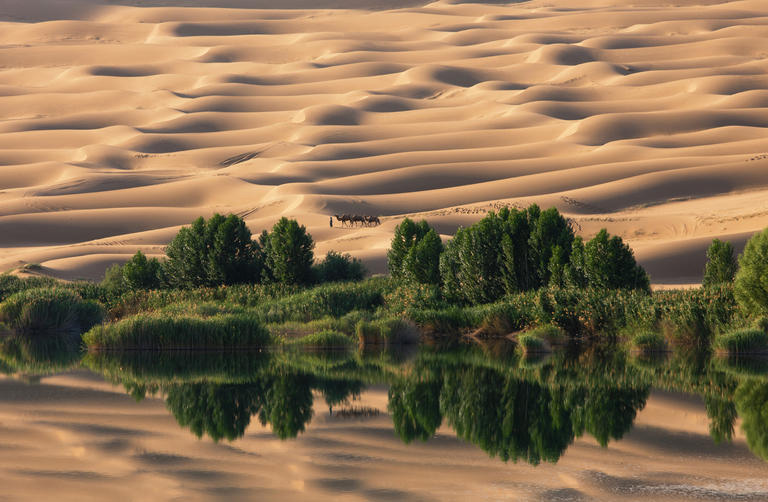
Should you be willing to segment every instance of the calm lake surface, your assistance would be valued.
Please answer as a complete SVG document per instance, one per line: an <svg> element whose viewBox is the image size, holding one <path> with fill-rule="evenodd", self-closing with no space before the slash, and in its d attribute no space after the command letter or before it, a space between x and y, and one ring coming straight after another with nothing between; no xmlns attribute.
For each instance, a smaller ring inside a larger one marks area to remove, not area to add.
<svg viewBox="0 0 768 502"><path fill-rule="evenodd" d="M467 500L577 501L588 500L768 500L768 365L764 361L672 356L654 361L622 353L557 354L542 360L521 360L501 344L442 350L426 347L403 353L90 354L86 356L25 347L12 354L3 354L0 384L0 500L259 500L426 501Z"/></svg>

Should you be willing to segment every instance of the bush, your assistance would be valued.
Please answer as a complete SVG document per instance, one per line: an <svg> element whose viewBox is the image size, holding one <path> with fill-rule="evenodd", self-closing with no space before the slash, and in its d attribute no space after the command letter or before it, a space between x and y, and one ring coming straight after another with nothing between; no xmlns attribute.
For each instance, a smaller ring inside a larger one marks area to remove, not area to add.
<svg viewBox="0 0 768 502"><path fill-rule="evenodd" d="M21 278L17 276L3 273L0 277L0 301L4 300L15 293L25 290L50 287L55 287L60 284L57 280L47 277L35 277Z"/></svg>
<svg viewBox="0 0 768 502"><path fill-rule="evenodd" d="M300 338L291 340L288 344L305 347L318 348L349 348L354 344L350 337L337 331L329 330L325 330L319 332L313 333Z"/></svg>
<svg viewBox="0 0 768 502"><path fill-rule="evenodd" d="M633 349L645 352L656 352L665 351L667 347L666 341L663 336L659 333L646 331L639 333L632 338L632 345Z"/></svg>
<svg viewBox="0 0 768 502"><path fill-rule="evenodd" d="M584 244L581 238L577 238L573 241L570 262L565 268L565 281L569 286L581 289L588 287L602 289L637 289L650 292L650 280L643 268L636 263L632 250L617 236L609 237L607 230L603 229L592 239Z"/></svg>
<svg viewBox="0 0 768 502"><path fill-rule="evenodd" d="M361 321L356 324L356 334L361 348L372 345L376 346L381 345L386 346L419 343L419 336L415 327L413 324L401 319L382 319L374 321Z"/></svg>
<svg viewBox="0 0 768 502"><path fill-rule="evenodd" d="M753 315L768 315L768 228L754 235L747 243L744 251L739 258L739 268L734 281L734 294L739 304L746 313Z"/></svg>
<svg viewBox="0 0 768 502"><path fill-rule="evenodd" d="M705 267L702 285L708 287L733 282L738 266L735 256L733 247L731 243L714 239L707 250L706 255L708 260Z"/></svg>
<svg viewBox="0 0 768 502"><path fill-rule="evenodd" d="M425 220L416 223L406 217L395 229L394 235L388 255L388 268L392 277L397 280L405 280L425 284L436 284L440 283L439 265L440 255L443 249L442 241L439 236L429 225Z"/></svg>
<svg viewBox="0 0 768 502"><path fill-rule="evenodd" d="M312 271L314 242L312 238L307 232L305 227L300 225L294 220L283 217L273 226L271 233L263 232L259 240L264 256L265 280L288 284L309 284L312 280Z"/></svg>
<svg viewBox="0 0 768 502"><path fill-rule="evenodd" d="M340 254L334 251L330 251L322 261L314 266L314 274L316 282L322 283L331 282L359 281L363 279L366 271L360 260L353 258L348 254Z"/></svg>
<svg viewBox="0 0 768 502"><path fill-rule="evenodd" d="M238 283L259 282L262 263L262 256L258 243L252 240L250 231L242 218L231 214L226 217L215 213L208 221L201 217L194 221L190 227L183 227L167 247L166 253L168 258L163 265L165 277L171 286L183 288L237 284Z"/></svg>
<svg viewBox="0 0 768 502"><path fill-rule="evenodd" d="M160 287L161 283L161 263L155 258L148 259L140 250L122 267L123 276L125 283L128 289L134 290L141 289L156 289Z"/></svg>
<svg viewBox="0 0 768 502"><path fill-rule="evenodd" d="M83 339L90 348L101 349L132 349L155 350L244 348L264 347L272 344L272 337L257 317L247 314L233 314L219 315L206 318L187 316L172 316L162 313L140 314L111 324L94 327L84 335Z"/></svg>
<svg viewBox="0 0 768 502"><path fill-rule="evenodd" d="M764 352L768 351L768 334L762 330L756 329L743 329L719 335L715 340L715 348L719 350L730 354Z"/></svg>
<svg viewBox="0 0 768 502"><path fill-rule="evenodd" d="M12 295L0 305L0 319L14 329L26 333L53 332L79 332L84 331L101 322L103 317L103 311L100 305L92 300L84 300L77 294L64 288L42 288L22 291Z"/></svg>

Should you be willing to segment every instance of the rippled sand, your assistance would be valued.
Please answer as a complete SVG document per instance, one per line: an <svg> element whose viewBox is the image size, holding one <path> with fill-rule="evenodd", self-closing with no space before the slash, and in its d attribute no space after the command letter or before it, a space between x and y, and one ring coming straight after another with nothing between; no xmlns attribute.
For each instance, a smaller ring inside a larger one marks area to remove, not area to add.
<svg viewBox="0 0 768 502"><path fill-rule="evenodd" d="M388 414L386 389L379 387L366 391L354 405L380 409L381 415L363 419L330 416L321 398L315 398L314 416L305 433L293 440L281 441L254 420L243 438L230 443L196 439L189 430L178 426L159 398L136 403L118 387L114 387L85 372L44 378L39 385L6 378L0 380L0 473L4 500L100 501L105 500L256 500L438 501L495 500L537 501L764 500L768 497L767 464L751 455L739 432L734 443L715 446L709 436L704 404L679 394L653 392L630 434L603 449L590 439L578 439L556 465L507 464L491 458L475 446L458 441L450 429L444 426L430 442L405 445L396 437Z"/></svg>
<svg viewBox="0 0 768 502"><path fill-rule="evenodd" d="M106 266L141 249L157 255L182 224L215 211L240 213L257 233L283 215L301 219L317 239L319 255L333 248L363 257L374 271L381 271L393 227L406 215L426 217L447 236L498 205L554 205L574 219L580 232L588 236L603 226L629 240L657 284L699 281L706 245L714 236L742 243L749 234L768 225L768 112L768 4L763 0L727 2L708 0L534 0L506 5L443 1L427 4L403 0L283 0L108 1L104 0L2 0L0 16L0 270L35 261L59 277L99 277ZM328 229L329 214L346 212L383 215L383 226L373 229Z"/></svg>

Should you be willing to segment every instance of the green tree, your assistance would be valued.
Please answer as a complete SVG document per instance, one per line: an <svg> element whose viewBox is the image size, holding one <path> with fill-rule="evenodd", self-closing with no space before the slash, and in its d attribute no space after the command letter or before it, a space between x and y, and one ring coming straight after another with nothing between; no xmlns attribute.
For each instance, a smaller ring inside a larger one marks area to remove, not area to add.
<svg viewBox="0 0 768 502"><path fill-rule="evenodd" d="M734 281L734 294L740 306L749 314L762 315L768 314L768 228L754 235L747 243L744 251L739 258L739 268Z"/></svg>
<svg viewBox="0 0 768 502"><path fill-rule="evenodd" d="M405 278L410 281L423 284L439 284L440 280L439 267L440 256L443 250L443 245L441 239L434 229L429 229L429 231L417 242L409 250L403 262L402 269Z"/></svg>
<svg viewBox="0 0 768 502"><path fill-rule="evenodd" d="M731 243L714 239L707 250L706 255L708 260L705 266L703 281L703 286L708 287L733 282L738 266L733 247Z"/></svg>
<svg viewBox="0 0 768 502"><path fill-rule="evenodd" d="M567 266L564 274L567 285L578 288L591 287L605 289L637 289L650 291L650 283L648 275L642 267L636 263L632 250L617 236L610 237L606 230L602 229L596 236L585 244L579 237L573 241L569 265Z"/></svg>
<svg viewBox="0 0 768 502"><path fill-rule="evenodd" d="M435 284L439 282L439 256L442 251L442 243L438 235L425 220L415 222L406 217L395 229L394 235L388 255L388 268L393 279L415 281L419 283Z"/></svg>
<svg viewBox="0 0 768 502"><path fill-rule="evenodd" d="M297 221L283 217L274 226L269 234L263 233L260 239L261 246L263 246L265 278L274 282L289 284L306 284L311 282L313 277L312 266L314 259L314 242L312 238L307 232L305 226L299 225Z"/></svg>
<svg viewBox="0 0 768 502"><path fill-rule="evenodd" d="M223 216L216 214L207 221L201 217L194 221L191 226L182 228L166 249L167 259L163 265L163 271L169 284L176 287L189 287L227 285L259 281L262 263L262 256L259 244L252 240L250 231L244 221L236 215Z"/></svg>
<svg viewBox="0 0 768 502"><path fill-rule="evenodd" d="M505 295L538 288L553 282L563 283L564 270L569 258L574 236L570 223L554 208L543 211L535 204L524 210L511 210L505 207L497 213L491 212L484 218L467 228L459 229L454 237L446 246L440 261L440 272L446 297L456 301L479 303L494 301Z"/></svg>
<svg viewBox="0 0 768 502"><path fill-rule="evenodd" d="M139 250L122 268L125 283L128 289L134 290L143 289L158 289L161 285L161 263L155 258L149 259Z"/></svg>

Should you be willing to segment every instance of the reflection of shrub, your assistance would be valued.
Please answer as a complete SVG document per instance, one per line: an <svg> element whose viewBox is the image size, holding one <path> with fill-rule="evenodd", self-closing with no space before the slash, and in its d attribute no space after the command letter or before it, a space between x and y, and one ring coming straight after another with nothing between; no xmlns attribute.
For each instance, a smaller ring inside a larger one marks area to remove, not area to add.
<svg viewBox="0 0 768 502"><path fill-rule="evenodd" d="M158 350L194 348L199 349L241 347L262 347L270 344L272 340L269 333L255 315L235 314L219 315L207 318L193 317L169 316L165 314L141 314L108 325L96 327L84 335L83 339L89 347L120 349L149 349Z"/></svg>
<svg viewBox="0 0 768 502"><path fill-rule="evenodd" d="M532 332L528 332L520 335L517 338L519 350L524 354L538 353L551 352L551 347L547 341L536 333Z"/></svg>
<svg viewBox="0 0 768 502"><path fill-rule="evenodd" d="M61 288L29 289L13 294L0 305L0 316L11 328L24 332L67 331L73 332L87 330L102 320L103 312L99 304L94 301L82 299L77 293Z"/></svg>
<svg viewBox="0 0 768 502"><path fill-rule="evenodd" d="M765 352L768 348L768 334L761 330L757 329L743 329L719 335L715 340L714 346L718 350L731 353Z"/></svg>
<svg viewBox="0 0 768 502"><path fill-rule="evenodd" d="M345 348L350 347L353 343L352 339L348 336L337 331L330 330L326 330L307 335L303 337L289 341L293 345L316 348Z"/></svg>
<svg viewBox="0 0 768 502"><path fill-rule="evenodd" d="M763 383L756 380L747 379L740 384L736 391L735 400L738 413L742 420L742 428L745 433L748 446L753 453L764 459L768 460L768 384Z"/></svg>

